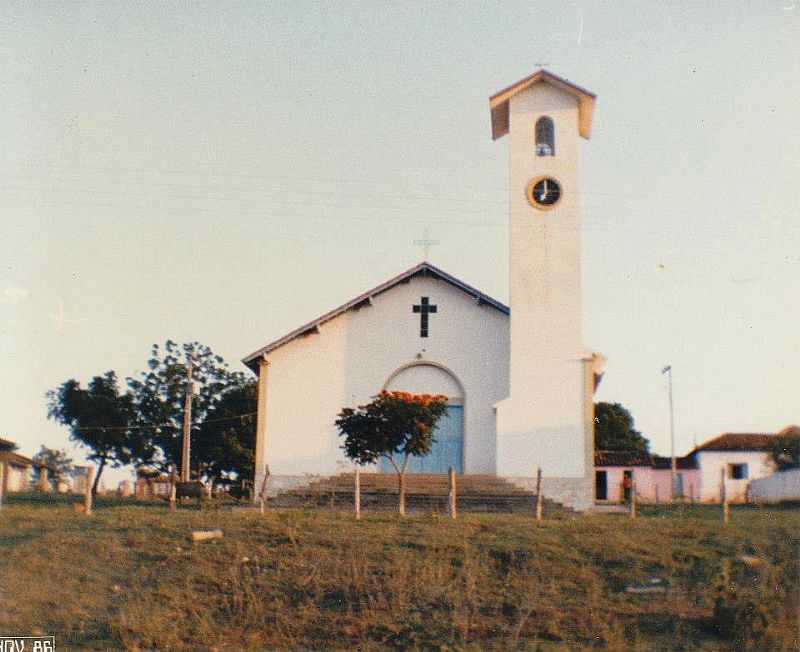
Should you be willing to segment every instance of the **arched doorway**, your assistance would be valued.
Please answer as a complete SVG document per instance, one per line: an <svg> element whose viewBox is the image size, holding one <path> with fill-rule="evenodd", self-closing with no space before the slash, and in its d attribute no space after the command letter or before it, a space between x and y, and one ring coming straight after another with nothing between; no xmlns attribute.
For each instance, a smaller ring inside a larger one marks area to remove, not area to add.
<svg viewBox="0 0 800 652"><path fill-rule="evenodd" d="M402 367L391 375L383 388L387 391L402 391L418 394L441 394L448 397L448 409L446 414L441 417L434 433L434 443L430 454L421 458L411 456L407 470L412 473L446 473L451 465L459 475L463 470L464 448L464 393L461 384L451 372L442 366L428 362L421 362ZM381 467L384 472L394 471L392 465L386 460L381 459Z"/></svg>

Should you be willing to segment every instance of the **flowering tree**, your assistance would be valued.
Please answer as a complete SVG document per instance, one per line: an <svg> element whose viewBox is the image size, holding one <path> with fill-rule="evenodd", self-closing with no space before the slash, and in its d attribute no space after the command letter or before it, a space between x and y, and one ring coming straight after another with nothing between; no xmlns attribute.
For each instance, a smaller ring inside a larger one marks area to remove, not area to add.
<svg viewBox="0 0 800 652"><path fill-rule="evenodd" d="M434 440L433 432L438 421L447 409L447 397L442 395L417 395L404 392L390 392L382 391L370 403L353 408L343 408L335 423L341 435L346 438L342 447L348 458L359 464L375 463L380 458L386 458L398 473L399 498L399 512L405 515L405 475L411 455L421 457L429 454Z"/></svg>

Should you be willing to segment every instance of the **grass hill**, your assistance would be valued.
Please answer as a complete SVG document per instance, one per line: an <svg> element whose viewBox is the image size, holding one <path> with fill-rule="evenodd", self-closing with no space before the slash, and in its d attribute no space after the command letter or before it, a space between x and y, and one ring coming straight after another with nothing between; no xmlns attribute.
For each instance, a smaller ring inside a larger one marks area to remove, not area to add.
<svg viewBox="0 0 800 652"><path fill-rule="evenodd" d="M350 514L288 510L266 514L182 509L171 514L162 506L138 506L130 502L101 502L91 518L75 512L71 506L13 498L0 511L0 635L55 634L56 649L201 650L537 650L544 652L567 650L797 650L800 511L735 507L729 526L722 527L718 508L642 509L643 516L634 522L623 515L554 519L538 525L532 518L516 515L467 515L454 522L440 515L367 514L357 523ZM200 528L222 528L224 539L191 545L186 536Z"/></svg>

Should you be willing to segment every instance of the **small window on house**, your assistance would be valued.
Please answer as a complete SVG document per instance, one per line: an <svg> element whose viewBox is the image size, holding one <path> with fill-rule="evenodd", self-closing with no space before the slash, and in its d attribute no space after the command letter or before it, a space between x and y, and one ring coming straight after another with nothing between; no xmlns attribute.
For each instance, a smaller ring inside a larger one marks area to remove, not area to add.
<svg viewBox="0 0 800 652"><path fill-rule="evenodd" d="M542 116L536 123L535 129L536 145L536 156L553 156L555 153L555 147L554 124L552 119L546 116Z"/></svg>
<svg viewBox="0 0 800 652"><path fill-rule="evenodd" d="M728 469L728 478L735 480L742 480L748 478L748 464L729 464Z"/></svg>

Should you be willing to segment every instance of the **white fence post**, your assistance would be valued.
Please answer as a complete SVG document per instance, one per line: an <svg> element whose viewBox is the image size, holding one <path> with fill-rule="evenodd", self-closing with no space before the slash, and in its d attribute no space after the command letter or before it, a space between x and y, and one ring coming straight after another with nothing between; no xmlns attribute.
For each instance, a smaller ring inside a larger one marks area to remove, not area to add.
<svg viewBox="0 0 800 652"><path fill-rule="evenodd" d="M725 483L726 475L726 470L724 466L721 470L721 477L720 490L723 515L723 524L727 524L729 520L729 507L728 503L726 487Z"/></svg>
<svg viewBox="0 0 800 652"><path fill-rule="evenodd" d="M457 519L457 499L456 476L455 469L450 465L448 473L449 484L448 503L450 517L453 519Z"/></svg>
<svg viewBox="0 0 800 652"><path fill-rule="evenodd" d="M270 474L269 465L265 465L263 478L261 486L259 493L259 504L260 514L265 514L267 505L267 498L266 496L268 479Z"/></svg>
<svg viewBox="0 0 800 652"><path fill-rule="evenodd" d="M84 513L88 516L90 516L92 512L92 502L93 498L92 493L92 488L94 473L94 466L87 466L86 483L84 501Z"/></svg>
<svg viewBox="0 0 800 652"><path fill-rule="evenodd" d="M536 521L543 521L543 501L541 483L542 485L542 471L540 467L537 470L536 493Z"/></svg>
<svg viewBox="0 0 800 652"><path fill-rule="evenodd" d="M356 520L359 520L361 516L361 506L360 483L360 468L356 465L354 481L355 482L354 495L354 502L355 516Z"/></svg>

